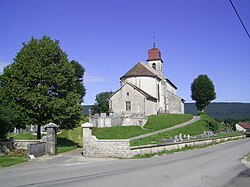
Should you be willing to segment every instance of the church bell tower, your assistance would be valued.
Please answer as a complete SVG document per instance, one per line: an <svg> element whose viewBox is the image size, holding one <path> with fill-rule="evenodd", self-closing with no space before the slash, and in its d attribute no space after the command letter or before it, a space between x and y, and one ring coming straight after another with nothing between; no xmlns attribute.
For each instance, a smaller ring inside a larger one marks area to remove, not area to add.
<svg viewBox="0 0 250 187"><path fill-rule="evenodd" d="M163 62L161 58L161 53L159 49L157 47L156 49L155 43L154 41L153 48L149 49L148 52L148 57L147 61L149 65L149 66L158 71L161 71L162 73L163 67L162 69L162 64Z"/></svg>

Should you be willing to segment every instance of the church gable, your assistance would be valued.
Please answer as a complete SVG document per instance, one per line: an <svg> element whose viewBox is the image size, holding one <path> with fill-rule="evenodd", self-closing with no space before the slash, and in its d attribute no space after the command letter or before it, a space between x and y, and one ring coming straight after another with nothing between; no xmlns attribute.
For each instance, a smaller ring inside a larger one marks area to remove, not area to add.
<svg viewBox="0 0 250 187"><path fill-rule="evenodd" d="M132 88L133 92L135 91L141 94L142 96L143 97L148 100L155 102L157 102L157 98L154 97L147 93L143 90L134 85L129 83L125 83L122 87L115 92L109 99L112 100L115 96L116 95L120 94L122 99L126 97L127 99L131 94L131 90L130 92L131 88L129 91L128 87Z"/></svg>
<svg viewBox="0 0 250 187"><path fill-rule="evenodd" d="M109 102L109 106L111 111L119 114L130 115L135 114L139 114L145 116L151 115L157 113L157 99L147 93L134 85L129 83L126 83L110 97Z"/></svg>

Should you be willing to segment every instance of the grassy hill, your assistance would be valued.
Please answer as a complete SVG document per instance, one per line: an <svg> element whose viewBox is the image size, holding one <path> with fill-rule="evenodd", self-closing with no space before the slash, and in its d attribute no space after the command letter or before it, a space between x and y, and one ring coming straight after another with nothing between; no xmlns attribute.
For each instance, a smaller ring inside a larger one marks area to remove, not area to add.
<svg viewBox="0 0 250 187"><path fill-rule="evenodd" d="M202 134L204 131L208 131L209 129L208 123L209 124L210 122L210 124L214 123L218 125L220 128L222 127L220 123L219 123L215 120L207 115L203 114L202 116L201 114L201 120L187 126L169 131L164 132L159 134L144 138L136 140L131 141L131 145L133 146L144 145L152 144L156 144L158 139L159 140L166 139L172 137L181 133L183 134L196 135Z"/></svg>
<svg viewBox="0 0 250 187"><path fill-rule="evenodd" d="M99 139L126 139L152 132L174 126L181 123L191 120L193 116L189 114L165 114L160 115L156 115L150 116L149 115L147 124L142 129L138 126L119 126L107 128L93 128L93 134ZM131 145L133 146L151 144L155 144L159 140L169 138L179 134L199 135L205 131L209 130L209 124L217 124L218 126L222 126L212 118L206 115L201 115L202 119L190 125L180 128L162 133L142 139L131 141ZM78 127L72 130L63 130L58 136L58 153L68 151L74 149L78 147L82 147L82 127ZM35 136L33 136L30 134L26 134L24 135L21 134L14 137L16 139L22 139L25 137L25 139L34 139Z"/></svg>
<svg viewBox="0 0 250 187"><path fill-rule="evenodd" d="M234 119L239 121L241 120L250 119L250 103L227 103L221 102L223 103L212 103L208 105L205 109L206 114L216 119L225 119L223 120L230 119ZM196 109L195 103L185 103L185 113L190 114L197 115L198 111Z"/></svg>
<svg viewBox="0 0 250 187"><path fill-rule="evenodd" d="M142 128L138 126L118 126L106 128L93 128L93 135L94 135L99 139L126 139L130 138L144 134L163 129L182 123L183 123L192 119L192 115L188 114L170 114L166 115L153 115L148 117L148 121L146 125Z"/></svg>

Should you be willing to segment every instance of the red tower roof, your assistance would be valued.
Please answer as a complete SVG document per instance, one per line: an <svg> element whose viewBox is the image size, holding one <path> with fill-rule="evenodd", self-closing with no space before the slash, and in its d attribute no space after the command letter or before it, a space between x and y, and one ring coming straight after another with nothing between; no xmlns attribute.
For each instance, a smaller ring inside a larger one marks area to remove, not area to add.
<svg viewBox="0 0 250 187"><path fill-rule="evenodd" d="M162 60L161 57L161 53L159 49L154 47L148 50L148 57L147 61L158 60Z"/></svg>

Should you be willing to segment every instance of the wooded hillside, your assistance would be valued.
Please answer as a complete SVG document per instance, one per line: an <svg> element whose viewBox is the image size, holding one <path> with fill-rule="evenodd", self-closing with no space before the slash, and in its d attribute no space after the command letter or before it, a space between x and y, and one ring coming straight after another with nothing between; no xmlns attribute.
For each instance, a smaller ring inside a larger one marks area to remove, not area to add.
<svg viewBox="0 0 250 187"><path fill-rule="evenodd" d="M205 112L210 116L216 119L234 119L239 121L241 120L250 119L250 103L211 103L205 108ZM196 109L195 103L185 103L184 108L185 106L185 113L188 114L197 115L198 111ZM85 105L84 108L84 114L88 115L89 112L87 111L93 106L91 105Z"/></svg>
<svg viewBox="0 0 250 187"><path fill-rule="evenodd" d="M211 103L205 108L205 112L210 116L216 119L230 119L241 120L250 119L250 103ZM190 114L197 115L198 111L196 109L195 103L185 103L185 113Z"/></svg>

